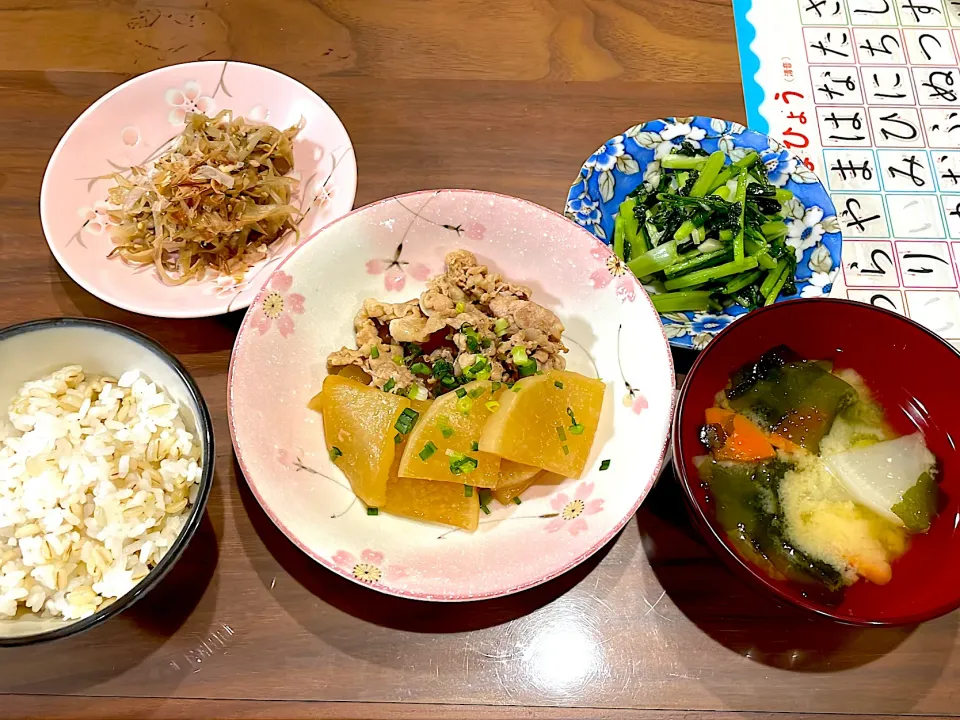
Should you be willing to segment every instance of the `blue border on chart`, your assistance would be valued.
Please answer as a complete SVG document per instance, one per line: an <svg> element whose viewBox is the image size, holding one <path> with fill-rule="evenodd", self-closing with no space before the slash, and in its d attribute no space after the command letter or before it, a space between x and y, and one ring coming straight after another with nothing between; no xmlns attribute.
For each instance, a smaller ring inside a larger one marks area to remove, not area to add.
<svg viewBox="0 0 960 720"><path fill-rule="evenodd" d="M760 113L760 107L764 99L764 92L755 77L761 67L759 59L750 47L756 36L756 30L746 16L752 8L753 0L733 0L733 7L741 70L744 99L747 116L748 128L769 135L769 123Z"/></svg>

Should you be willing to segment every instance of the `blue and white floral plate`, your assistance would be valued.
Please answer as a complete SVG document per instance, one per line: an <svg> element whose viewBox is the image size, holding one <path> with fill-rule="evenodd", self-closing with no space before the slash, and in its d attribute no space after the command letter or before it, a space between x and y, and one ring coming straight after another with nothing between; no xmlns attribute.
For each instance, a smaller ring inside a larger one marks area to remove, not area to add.
<svg viewBox="0 0 960 720"><path fill-rule="evenodd" d="M564 212L568 218L587 229L607 245L612 241L615 215L622 201L643 182L657 184L660 173L660 160L685 141L708 152L719 149L735 160L753 150L759 153L766 165L770 183L793 191L794 197L789 206L787 243L797 251L797 295L781 296L779 300L825 296L829 293L839 268L842 240L833 202L818 178L778 141L733 122L699 116L648 121L635 126L608 141L587 159L570 190ZM719 313L664 313L661 318L667 338L673 346L701 349L728 324L747 311L737 304ZM618 275L629 271L620 263L610 263L610 278L591 276L594 284L607 285Z"/></svg>

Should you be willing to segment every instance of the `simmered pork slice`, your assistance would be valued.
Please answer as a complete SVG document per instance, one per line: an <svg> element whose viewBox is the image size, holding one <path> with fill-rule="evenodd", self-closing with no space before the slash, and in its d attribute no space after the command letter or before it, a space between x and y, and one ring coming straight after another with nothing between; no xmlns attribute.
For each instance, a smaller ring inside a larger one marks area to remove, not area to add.
<svg viewBox="0 0 960 720"><path fill-rule="evenodd" d="M528 299L531 295L530 288L505 282L500 274L490 272L487 266L479 264L475 254L466 250L459 249L448 253L445 258L447 268L443 284L448 286L452 283L472 299L486 305L495 297L502 295L510 295L523 299Z"/></svg>

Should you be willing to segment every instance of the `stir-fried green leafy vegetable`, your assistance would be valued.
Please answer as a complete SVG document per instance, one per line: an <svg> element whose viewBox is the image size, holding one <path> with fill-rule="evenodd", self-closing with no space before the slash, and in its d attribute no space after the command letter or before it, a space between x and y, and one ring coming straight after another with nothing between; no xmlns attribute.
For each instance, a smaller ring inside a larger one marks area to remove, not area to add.
<svg viewBox="0 0 960 720"><path fill-rule="evenodd" d="M614 228L613 250L638 278L658 291L651 298L659 312L718 310L735 302L748 309L771 304L781 295L795 294L795 252L785 241L788 233L783 205L793 197L789 190L777 189L768 182L765 166L755 151L732 163L722 150L709 154L686 143L661 160L661 175L655 187L645 182L620 205Z"/></svg>

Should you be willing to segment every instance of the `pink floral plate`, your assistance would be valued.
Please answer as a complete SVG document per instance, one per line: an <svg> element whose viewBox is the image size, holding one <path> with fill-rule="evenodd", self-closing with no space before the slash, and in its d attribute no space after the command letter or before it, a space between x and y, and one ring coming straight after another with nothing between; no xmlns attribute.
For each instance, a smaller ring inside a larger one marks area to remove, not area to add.
<svg viewBox="0 0 960 720"><path fill-rule="evenodd" d="M327 226L317 237L295 249L274 272L248 312L235 343L228 382L229 423L237 456L250 487L265 511L293 543L322 565L352 580L390 594L423 600L462 601L502 596L542 583L576 566L607 543L628 522L653 485L663 462L676 391L672 360L657 313L639 284L602 242L554 212L520 199L476 191L442 190L409 194L368 205ZM597 438L584 477L530 489L519 506L500 507L494 500L475 533L385 515L369 516L325 452L322 417L305 407L326 376L326 356L344 346L354 347L353 318L367 296L397 303L418 296L430 277L442 271L445 253L463 247L509 279L533 288L534 299L554 310L565 324L569 369L604 379L607 389Z"/></svg>
<svg viewBox="0 0 960 720"><path fill-rule="evenodd" d="M118 258L106 258L112 247L106 201L113 173L129 173L131 166L146 166L161 154L183 129L186 112L201 112L211 116L224 109L251 120L267 122L282 129L302 121L303 128L294 144L294 175L301 180L296 201L305 214L300 224L301 243L331 221L351 211L357 186L356 162L350 138L335 112L307 86L269 68L229 61L205 61L166 67L138 76L107 93L84 112L67 131L51 157L43 179L40 201L42 226L51 251L65 271L87 291L116 306L146 315L180 318L217 315L249 306L271 271L295 245L293 234L275 243L268 258L249 270L242 282L212 276L175 287L163 283L152 266L132 267Z"/></svg>

